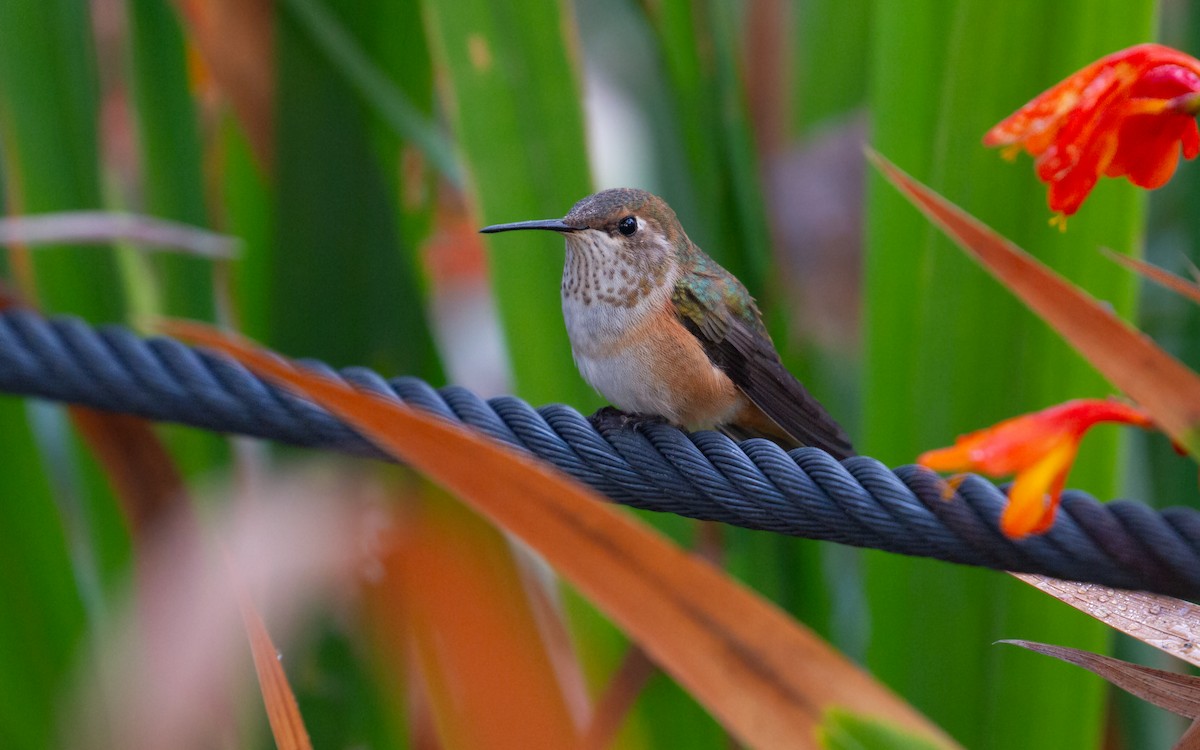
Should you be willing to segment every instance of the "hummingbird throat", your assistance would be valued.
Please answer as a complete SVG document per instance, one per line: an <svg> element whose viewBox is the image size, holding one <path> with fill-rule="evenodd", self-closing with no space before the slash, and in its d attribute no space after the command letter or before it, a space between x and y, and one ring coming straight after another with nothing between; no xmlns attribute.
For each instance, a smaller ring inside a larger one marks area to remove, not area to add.
<svg viewBox="0 0 1200 750"><path fill-rule="evenodd" d="M564 303L569 301L587 306L598 305L619 308L634 308L666 284L670 265L666 260L666 253L630 248L619 240L600 232L588 231L566 237L566 256L561 290Z"/></svg>

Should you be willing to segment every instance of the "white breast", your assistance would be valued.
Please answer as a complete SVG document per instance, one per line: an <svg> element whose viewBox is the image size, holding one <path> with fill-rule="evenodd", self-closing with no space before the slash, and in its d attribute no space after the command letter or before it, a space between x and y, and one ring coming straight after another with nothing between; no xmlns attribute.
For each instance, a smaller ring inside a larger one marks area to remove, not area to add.
<svg viewBox="0 0 1200 750"><path fill-rule="evenodd" d="M678 270L670 266L647 286L647 268L637 268L616 242L599 232L583 232L569 237L562 287L563 313L575 361L583 377L614 406L626 412L661 415L678 424L691 424L697 407L677 387L680 374L726 383L728 379L716 372L694 338L678 335L683 329L667 330L663 316L670 314L670 297L678 276ZM657 249L665 255L671 248L664 246ZM712 405L723 413L725 403Z"/></svg>
<svg viewBox="0 0 1200 750"><path fill-rule="evenodd" d="M658 414L669 414L670 391L650 368L645 353L639 351L638 341L644 338L639 329L643 328L650 310L663 304L666 294L665 289L652 293L632 307L621 307L595 302L587 304L575 297L563 297L563 310L575 362L585 380L615 406L625 411Z"/></svg>

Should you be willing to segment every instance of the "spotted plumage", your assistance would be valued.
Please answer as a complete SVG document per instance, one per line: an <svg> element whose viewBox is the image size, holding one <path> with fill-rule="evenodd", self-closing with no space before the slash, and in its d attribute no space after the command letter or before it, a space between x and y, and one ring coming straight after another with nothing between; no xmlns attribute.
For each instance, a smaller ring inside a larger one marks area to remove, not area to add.
<svg viewBox="0 0 1200 750"><path fill-rule="evenodd" d="M579 201L563 219L488 226L483 232L535 229L557 231L565 237L567 250L561 289L564 316L575 360L583 377L615 406L626 412L660 417L685 428L718 428L737 438L768 437L786 447L812 444L840 458L854 453L842 428L783 366L746 287L690 241L671 208L655 195L636 189L606 190Z"/></svg>

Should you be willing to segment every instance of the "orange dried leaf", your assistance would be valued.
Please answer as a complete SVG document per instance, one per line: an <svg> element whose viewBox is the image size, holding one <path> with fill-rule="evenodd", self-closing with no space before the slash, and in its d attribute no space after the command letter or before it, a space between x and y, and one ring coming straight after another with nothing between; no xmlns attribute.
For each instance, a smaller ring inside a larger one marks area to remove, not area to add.
<svg viewBox="0 0 1200 750"><path fill-rule="evenodd" d="M1116 589L1084 583L1065 581L1035 574L1010 574L1111 627L1193 665L1200 666L1200 650L1195 647L1200 641L1200 605L1163 595Z"/></svg>
<svg viewBox="0 0 1200 750"><path fill-rule="evenodd" d="M273 163L274 145L275 70L274 65L274 4L269 0L176 0L189 40L199 52L212 78L229 99L261 165L269 169Z"/></svg>
<svg viewBox="0 0 1200 750"><path fill-rule="evenodd" d="M497 530L460 506L433 494L415 501L416 508L384 544L386 575L368 593L376 639L389 664L401 666L414 651L424 692L428 697L444 746L502 748L577 747L578 734L533 613L510 545Z"/></svg>
<svg viewBox="0 0 1200 750"><path fill-rule="evenodd" d="M1106 250L1106 254L1114 261L1189 299L1200 305L1200 284L1186 280L1154 265L1137 258Z"/></svg>
<svg viewBox="0 0 1200 750"><path fill-rule="evenodd" d="M1116 686L1152 704L1187 718L1195 719L1200 718L1200 678L1143 666L1102 655L1077 649L1021 640L1002 640L998 643L1014 645L1076 665L1095 673Z"/></svg>
<svg viewBox="0 0 1200 750"><path fill-rule="evenodd" d="M1200 718L1192 722L1176 744L1173 746L1172 750L1200 750Z"/></svg>
<svg viewBox="0 0 1200 750"><path fill-rule="evenodd" d="M868 150L868 157L896 188L963 249L1060 334L1117 387L1146 410L1159 426L1194 455L1200 453L1195 431L1200 422L1200 378L1109 309L956 206L916 180L877 153Z"/></svg>
<svg viewBox="0 0 1200 750"><path fill-rule="evenodd" d="M182 477L172 457L146 420L136 416L99 411L80 406L69 406L72 421L102 466L123 510L135 540L139 539L142 531L160 519L183 498L184 486Z"/></svg>
<svg viewBox="0 0 1200 750"><path fill-rule="evenodd" d="M598 702L592 720L580 745L583 750L603 750L610 747L646 685L659 672L644 650L633 645L626 653Z"/></svg>
<svg viewBox="0 0 1200 750"><path fill-rule="evenodd" d="M809 742L826 709L839 705L860 713L872 714L953 747L953 741L900 699L787 615L720 572L695 559L558 471L470 430L321 376L296 370L284 360L204 326L179 322L166 325L167 331L223 351L264 376L306 396L349 423L382 448L438 481L495 523L522 538L644 648L651 657L715 715L742 742L759 748L796 747Z"/></svg>
<svg viewBox="0 0 1200 750"><path fill-rule="evenodd" d="M312 745L295 698L280 661L279 653L270 636L262 619L245 590L236 581L236 573L230 568L238 593L239 605L252 653L255 669L269 722L278 750L312 750Z"/></svg>

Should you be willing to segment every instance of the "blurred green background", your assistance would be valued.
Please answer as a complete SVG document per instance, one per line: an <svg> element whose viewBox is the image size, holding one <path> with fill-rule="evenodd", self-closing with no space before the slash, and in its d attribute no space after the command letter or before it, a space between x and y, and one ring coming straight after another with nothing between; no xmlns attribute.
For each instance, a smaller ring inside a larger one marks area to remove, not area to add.
<svg viewBox="0 0 1200 750"><path fill-rule="evenodd" d="M1130 317L1192 366L1200 365L1200 317L1188 303L1139 283L1096 252L1103 246L1186 270L1200 229L1192 203L1200 184L1194 164L1149 199L1125 183L1103 182L1063 234L1049 227L1044 191L1026 157L1011 165L979 145L984 130L1075 69L1118 48L1153 39L1200 52L1200 16L1185 2L927 0L918 4L862 0L507 0L277 0L4 0L0 5L0 173L6 214L97 208L139 211L240 237L242 257L227 265L178 254L62 247L0 255L5 280L51 312L131 323L150 313L224 320L286 354L464 384L488 396L510 391L536 404L562 400L586 413L603 404L573 368L559 308L562 240L538 234L483 242L472 230L487 223L559 217L588 192L624 184L651 189L672 204L692 239L742 279L760 301L787 364L849 429L861 451L893 466L1006 416L1112 390L1078 357L863 166L862 145L876 149ZM990 646L999 637L1047 641L1159 664L1157 656L1004 575L726 528L722 540L727 568L811 626L971 748L1164 747L1182 730L1174 718L1112 695L1099 679L1031 653ZM57 407L3 397L0 411L0 602L0 745L17 748L53 745L76 659L130 573L130 539L111 491ZM318 747L406 746L353 629L334 621L302 643L294 683ZM1161 439L1103 429L1089 439L1069 483L1107 498L1124 494L1158 504L1195 503L1195 469ZM658 676L643 694L620 740L623 747L727 747L725 735L680 689ZM623 651L622 637L568 591L574 635L587 667L601 683ZM190 477L228 474L233 458L218 439L172 427L163 431ZM691 522L642 514L689 546L696 532Z"/></svg>

